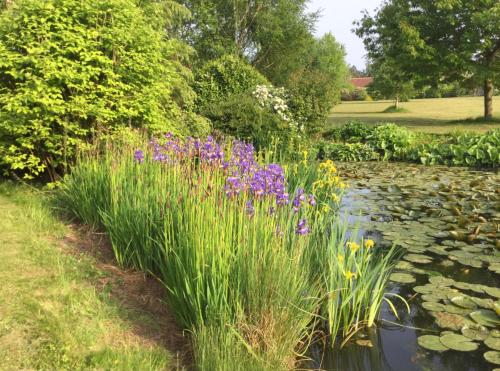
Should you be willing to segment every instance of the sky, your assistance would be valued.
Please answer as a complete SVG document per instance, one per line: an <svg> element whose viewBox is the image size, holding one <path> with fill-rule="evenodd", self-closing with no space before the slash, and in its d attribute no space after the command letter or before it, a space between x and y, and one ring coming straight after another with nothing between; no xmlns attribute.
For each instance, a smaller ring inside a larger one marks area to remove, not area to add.
<svg viewBox="0 0 500 371"><path fill-rule="evenodd" d="M360 19L362 10L367 9L372 15L375 9L382 3L382 0L311 0L309 7L310 12L322 9L321 17L317 23L316 32L316 36L321 36L327 32L331 32L339 42L343 44L347 53L346 59L349 64L354 65L360 69L364 69L365 65L364 55L365 51L362 41L351 31L354 27L352 23L356 20Z"/></svg>

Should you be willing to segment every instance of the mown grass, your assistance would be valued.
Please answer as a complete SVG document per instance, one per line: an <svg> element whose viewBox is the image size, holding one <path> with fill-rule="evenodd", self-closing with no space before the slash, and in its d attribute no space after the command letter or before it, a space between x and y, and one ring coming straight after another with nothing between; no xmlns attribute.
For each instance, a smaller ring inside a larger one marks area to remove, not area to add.
<svg viewBox="0 0 500 371"><path fill-rule="evenodd" d="M98 268L94 259L85 255L68 253L75 246L66 246L63 241L70 228L56 219L42 194L17 185L4 182L0 184L0 209L2 213L0 220L0 283L0 370L38 369L43 370L163 370L176 368L178 361L164 347L136 334L136 327L158 326L155 318L122 305L98 287L97 282L107 278L109 273Z"/></svg>
<svg viewBox="0 0 500 371"><path fill-rule="evenodd" d="M400 108L407 111L395 112L384 112L394 105L394 101L379 101L345 102L335 107L329 117L329 122L332 127L341 126L349 121L357 120L369 123L390 122L406 126L412 130L431 133L447 133L457 130L483 132L500 127L500 115L496 114L493 120L487 121L482 120L483 108L483 97L459 97L453 98L415 99L408 102L400 103ZM496 96L493 101L494 113L500 111L500 96Z"/></svg>

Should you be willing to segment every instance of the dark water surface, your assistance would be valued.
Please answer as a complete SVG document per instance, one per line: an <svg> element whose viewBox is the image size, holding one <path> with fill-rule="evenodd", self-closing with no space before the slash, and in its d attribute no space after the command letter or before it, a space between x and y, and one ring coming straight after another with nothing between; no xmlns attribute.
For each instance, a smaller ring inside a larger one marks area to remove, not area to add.
<svg viewBox="0 0 500 371"><path fill-rule="evenodd" d="M353 341L342 348L333 350L312 349L313 367L327 370L358 371L381 370L407 371L432 370L453 371L492 370L499 366L485 360L484 353L491 350L481 341L476 341L479 346L477 350L466 352L450 350L441 353L425 349L418 344L417 338L422 335L442 335L445 330L461 335L462 328L438 324L431 312L422 307L422 294L414 291L415 286L431 285L428 278L441 276L452 279L454 283L445 287L451 294L440 302L452 311L463 310L460 314L467 323L474 323L466 309L454 306L450 299L455 295L464 295L487 300L488 307L478 307L473 310L487 308L494 313L491 303L499 301L500 273L500 247L499 236L500 214L500 178L497 172L472 170L439 166L429 167L407 164L383 163L351 163L338 165L339 174L351 185L344 196L341 210L352 225L358 225L364 235L374 237L379 248L393 244L399 245L406 250L406 254L417 255L417 261L407 261L398 267L398 271L412 274L416 281L410 284L390 282L389 290L406 298L412 307L409 315L403 304L396 305L401 319L396 319L385 303L378 326L360 335L371 341L373 347L359 346ZM500 317L496 316L499 322L488 327L489 331L500 329ZM418 261L418 257L423 255L432 259L423 263ZM438 291L441 286L425 286Z"/></svg>

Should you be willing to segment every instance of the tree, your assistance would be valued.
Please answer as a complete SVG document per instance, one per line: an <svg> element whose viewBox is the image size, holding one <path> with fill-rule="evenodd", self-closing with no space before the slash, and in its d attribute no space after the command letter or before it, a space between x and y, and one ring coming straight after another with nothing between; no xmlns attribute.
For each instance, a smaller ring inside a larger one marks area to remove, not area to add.
<svg viewBox="0 0 500 371"><path fill-rule="evenodd" d="M370 66L374 77L374 81L367 88L369 95L376 98L390 99L394 99L394 107L397 111L399 107L399 102L409 99L414 92L414 88L413 83L405 72L399 69L397 65L392 65L390 60L380 61L380 60Z"/></svg>
<svg viewBox="0 0 500 371"><path fill-rule="evenodd" d="M203 64L212 59L218 58L226 54L235 54L240 57L244 57L271 81L276 85L283 85L291 74L302 65L306 50L313 40L312 31L318 13L306 13L306 7L309 0L222 0L216 1L194 0L182 0L181 2L191 11L192 17L186 25L183 33L185 40L196 49L199 58L198 63Z"/></svg>
<svg viewBox="0 0 500 371"><path fill-rule="evenodd" d="M361 70L359 69L354 65L349 65L349 71L351 76L355 78L366 77L370 76L369 75L366 69L365 70Z"/></svg>
<svg viewBox="0 0 500 371"><path fill-rule="evenodd" d="M357 24L356 33L363 38L369 59L373 61L384 59L388 60L414 79L417 85L436 85L441 82L450 82L471 79L482 82L484 89L484 117L490 119L492 115L493 82L499 80L500 74L500 4L497 0L387 0L372 18L367 12Z"/></svg>
<svg viewBox="0 0 500 371"><path fill-rule="evenodd" d="M213 2L201 0L182 0L191 11L193 16L186 26L184 32L184 38L196 49L200 59L197 63L202 65L225 54L234 54L246 60L252 65L274 85L287 88L291 94L291 106L298 119L309 129L325 119L333 105L339 100L341 90L349 73L344 60L345 51L332 35L328 34L317 40L312 33L318 13L307 13L306 8L309 0L222 0Z"/></svg>
<svg viewBox="0 0 500 371"><path fill-rule="evenodd" d="M340 101L341 90L348 85L349 71L345 59L345 51L343 46L337 42L332 34L328 33L322 37L313 41L303 67L292 74L287 84L291 94L291 107L295 115L299 122L306 123L306 128L308 132L314 132L318 130L324 120L330 112L334 105Z"/></svg>
<svg viewBox="0 0 500 371"><path fill-rule="evenodd" d="M165 23L158 17L147 17L146 10L152 14L161 10L150 1L144 9L127 0L44 0L18 0L0 14L0 158L1 166L30 178L47 172L53 179L67 168L77 148L102 133L107 133L120 126L144 127L153 131L172 131L186 134L188 125L193 124L197 117L191 111L195 95L187 83L189 72L182 64L185 47L177 40L168 36Z"/></svg>

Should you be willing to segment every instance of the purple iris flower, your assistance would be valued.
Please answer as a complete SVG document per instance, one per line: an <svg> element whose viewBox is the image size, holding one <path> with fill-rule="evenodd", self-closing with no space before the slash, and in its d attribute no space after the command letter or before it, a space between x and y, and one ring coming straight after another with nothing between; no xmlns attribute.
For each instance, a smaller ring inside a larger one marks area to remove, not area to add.
<svg viewBox="0 0 500 371"><path fill-rule="evenodd" d="M298 222L296 229L296 234L300 235L304 235L309 233L310 230L308 226L307 225L307 220L305 219L300 219Z"/></svg>
<svg viewBox="0 0 500 371"><path fill-rule="evenodd" d="M246 202L246 212L250 217L254 216L255 212L255 209L251 200L250 200Z"/></svg>
<svg viewBox="0 0 500 371"><path fill-rule="evenodd" d="M310 195L309 196L309 204L314 207L317 204L315 198L313 194L312 194Z"/></svg>
<svg viewBox="0 0 500 371"><path fill-rule="evenodd" d="M142 163L144 160L144 152L141 150L136 150L134 154L134 158L138 163Z"/></svg>

